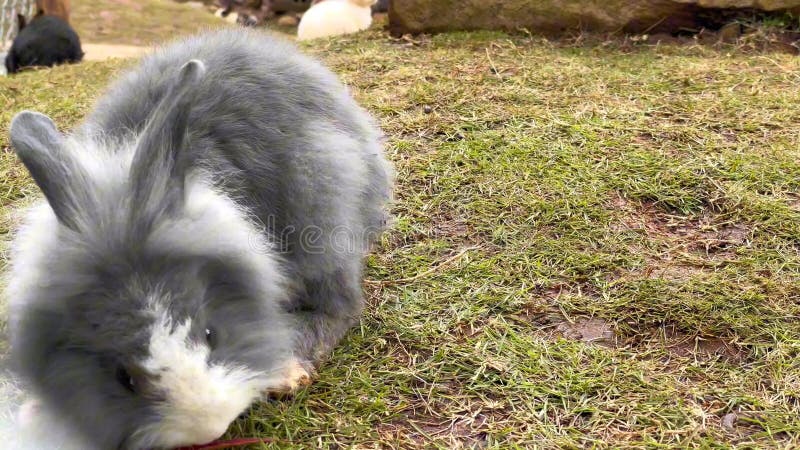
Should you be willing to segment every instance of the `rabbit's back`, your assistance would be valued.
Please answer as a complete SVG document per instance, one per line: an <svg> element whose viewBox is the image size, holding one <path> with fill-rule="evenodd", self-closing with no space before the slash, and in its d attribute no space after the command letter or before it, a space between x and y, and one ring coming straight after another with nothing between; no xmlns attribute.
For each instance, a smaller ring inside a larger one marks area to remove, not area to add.
<svg viewBox="0 0 800 450"><path fill-rule="evenodd" d="M240 117L221 117L220 114L240 114L254 120L269 121L275 128L298 127L299 123L320 120L335 121L352 133L370 133L363 122L364 117L334 74L312 59L302 54L289 42L250 30L232 29L199 35L162 48L144 58L138 67L111 86L108 93L98 104L88 122L107 132L117 130L137 131L141 129L183 63L191 59L203 60L208 72L200 87L193 115L197 119L191 123L192 133L202 133L219 119L240 119ZM219 113L213 117L203 115L212 112Z"/></svg>
<svg viewBox="0 0 800 450"><path fill-rule="evenodd" d="M253 31L237 29L210 33L163 48L145 59L140 66L113 86L84 126L82 132L121 135L139 132L183 63L191 59L203 60L208 71L201 83L190 116L188 153L198 166L207 170L219 186L237 199L277 237L286 252L295 256L292 261L302 267L312 263L316 269L328 270L347 263L354 252L360 257L384 223L384 207L390 195L391 170L384 158L380 143L380 132L370 118L355 102L334 74L315 61L303 55L290 43ZM336 228L355 238L348 241L351 252L328 251L326 239ZM322 237L309 252L297 252L303 233L310 229Z"/></svg>

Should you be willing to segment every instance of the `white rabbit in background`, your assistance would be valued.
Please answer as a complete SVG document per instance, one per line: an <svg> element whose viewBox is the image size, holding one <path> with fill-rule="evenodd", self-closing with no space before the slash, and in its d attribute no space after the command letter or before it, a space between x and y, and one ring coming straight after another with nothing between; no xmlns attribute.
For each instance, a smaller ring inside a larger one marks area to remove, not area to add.
<svg viewBox="0 0 800 450"><path fill-rule="evenodd" d="M298 40L305 40L334 36L357 32L369 28L372 22L372 6L377 0L326 0L314 4L303 16L298 27Z"/></svg>

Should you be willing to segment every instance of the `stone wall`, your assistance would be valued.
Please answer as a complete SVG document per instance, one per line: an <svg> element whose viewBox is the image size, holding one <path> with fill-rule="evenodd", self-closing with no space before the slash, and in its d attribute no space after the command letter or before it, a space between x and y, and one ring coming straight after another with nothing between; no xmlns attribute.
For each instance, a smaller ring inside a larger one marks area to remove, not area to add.
<svg viewBox="0 0 800 450"><path fill-rule="evenodd" d="M554 34L579 30L607 32L669 32L684 28L702 27L715 13L721 14L730 9L742 9L772 11L800 9L800 0L392 0L389 13L390 28L394 34L484 29L515 31L526 30L533 33Z"/></svg>

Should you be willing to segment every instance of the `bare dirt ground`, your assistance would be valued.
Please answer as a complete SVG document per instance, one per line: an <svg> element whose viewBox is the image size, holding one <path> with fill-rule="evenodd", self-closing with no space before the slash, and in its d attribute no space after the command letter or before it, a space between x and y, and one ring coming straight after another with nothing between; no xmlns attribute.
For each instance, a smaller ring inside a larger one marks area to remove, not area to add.
<svg viewBox="0 0 800 450"><path fill-rule="evenodd" d="M73 0L70 21L84 43L119 44L141 46L145 46L212 28L216 28L228 25L225 21L216 17L197 2L179 3L169 0L105 0L101 1Z"/></svg>
<svg viewBox="0 0 800 450"><path fill-rule="evenodd" d="M119 58L132 58L139 57L151 50L151 47L145 46L114 44L98 44L86 43L81 45L85 54L84 59L88 61L98 61Z"/></svg>

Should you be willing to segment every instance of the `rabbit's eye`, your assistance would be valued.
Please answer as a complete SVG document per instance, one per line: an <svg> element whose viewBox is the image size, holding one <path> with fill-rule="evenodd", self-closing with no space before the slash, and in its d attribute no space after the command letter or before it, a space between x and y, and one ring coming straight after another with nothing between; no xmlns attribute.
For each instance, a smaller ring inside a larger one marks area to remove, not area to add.
<svg viewBox="0 0 800 450"><path fill-rule="evenodd" d="M136 391L136 387L134 379L124 367L119 366L116 371L116 378L119 383L128 390L133 393L137 392Z"/></svg>
<svg viewBox="0 0 800 450"><path fill-rule="evenodd" d="M206 328L205 330L205 334L206 340L210 348L215 348L217 342L216 341L216 334L212 328Z"/></svg>

